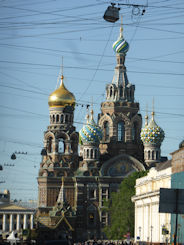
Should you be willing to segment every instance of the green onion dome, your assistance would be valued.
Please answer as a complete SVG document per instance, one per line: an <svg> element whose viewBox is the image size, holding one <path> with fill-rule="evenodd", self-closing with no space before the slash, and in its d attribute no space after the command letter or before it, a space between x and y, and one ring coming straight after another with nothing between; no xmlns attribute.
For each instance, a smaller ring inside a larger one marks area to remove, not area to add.
<svg viewBox="0 0 184 245"><path fill-rule="evenodd" d="M120 35L118 39L118 40L113 43L113 51L114 49L115 53L122 54L126 54L129 49L129 45L127 41L123 38L123 32L122 34L123 30L123 28L121 25L120 31Z"/></svg>
<svg viewBox="0 0 184 245"><path fill-rule="evenodd" d="M161 145L161 144L163 141L165 136L164 132L156 123L154 119L154 112L152 112L152 118L149 123L149 124L142 128L141 133L141 139L144 144L148 144Z"/></svg>
<svg viewBox="0 0 184 245"><path fill-rule="evenodd" d="M102 131L100 127L96 124L93 118L93 111L91 111L91 118L89 121L89 116L88 114L87 121L87 122L79 132L79 142L82 146L85 143L95 143L99 144L102 139Z"/></svg>

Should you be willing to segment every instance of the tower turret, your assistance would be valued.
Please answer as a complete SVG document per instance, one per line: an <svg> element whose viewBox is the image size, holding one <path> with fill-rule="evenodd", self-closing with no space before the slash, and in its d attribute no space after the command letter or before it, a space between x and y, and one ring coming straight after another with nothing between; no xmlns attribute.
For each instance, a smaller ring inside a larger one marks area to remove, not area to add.
<svg viewBox="0 0 184 245"><path fill-rule="evenodd" d="M87 121L86 123L80 131L79 134L79 141L82 152L83 160L83 165L82 167L84 171L88 170L90 172L91 169L97 169L97 167L99 159L99 148L100 140L102 140L102 131L100 127L95 123L93 116L93 110L91 110L91 116L87 115Z"/></svg>
<svg viewBox="0 0 184 245"><path fill-rule="evenodd" d="M74 172L78 166L78 134L75 130L75 128L73 125L73 121L75 105L75 96L65 87L64 82L64 77L65 76L61 75L61 82L59 87L55 91L51 93L48 100L50 116L50 124L47 128L47 131L44 132L44 153L40 167L38 180L39 188L39 206L43 207L54 206L59 194L59 190L61 185L61 176L70 177L74 176ZM58 187L53 189L52 185L53 186Z"/></svg>
<svg viewBox="0 0 184 245"><path fill-rule="evenodd" d="M128 154L132 155L138 159L142 161L143 159L143 150L142 143L140 139L140 134L142 123L142 118L140 114L138 114L139 108L139 103L135 102L134 97L135 86L129 82L126 70L125 63L125 58L127 53L129 49L129 45L127 41L123 38L123 26L121 21L120 34L117 41L115 41L113 45L113 49L116 53L117 65L116 65L112 82L106 85L106 101L101 104L101 109L102 113L99 116L98 124L102 128L103 132L103 138L100 145L100 150L101 154L107 154L112 156L116 156L119 154Z"/></svg>
<svg viewBox="0 0 184 245"><path fill-rule="evenodd" d="M148 124L147 125L147 120L148 118L146 114L146 121L145 126L141 131L141 139L144 145L144 159L147 166L150 167L155 165L155 163L160 162L161 158L161 149L160 149L162 141L164 140L165 135L163 130L159 127L155 121L154 116L155 114L153 110L152 113L152 117Z"/></svg>
<svg viewBox="0 0 184 245"><path fill-rule="evenodd" d="M106 88L106 100L109 101L119 101L134 102L134 96L135 86L130 83L129 84L128 77L126 72L125 61L126 53L127 53L129 49L129 45L127 41L124 39L123 34L123 26L121 22L120 33L120 35L117 41L115 41L113 45L113 49L116 54L117 64L115 68L115 70L113 78L112 83L107 85Z"/></svg>

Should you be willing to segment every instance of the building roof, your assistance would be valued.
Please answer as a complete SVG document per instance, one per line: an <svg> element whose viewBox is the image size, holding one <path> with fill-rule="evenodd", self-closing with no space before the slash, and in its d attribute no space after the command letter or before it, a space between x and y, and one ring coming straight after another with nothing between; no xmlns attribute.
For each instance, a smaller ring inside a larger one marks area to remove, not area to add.
<svg viewBox="0 0 184 245"><path fill-rule="evenodd" d="M171 160L167 160L169 161L161 162L156 164L156 170L159 171L166 169L170 167L171 167Z"/></svg>

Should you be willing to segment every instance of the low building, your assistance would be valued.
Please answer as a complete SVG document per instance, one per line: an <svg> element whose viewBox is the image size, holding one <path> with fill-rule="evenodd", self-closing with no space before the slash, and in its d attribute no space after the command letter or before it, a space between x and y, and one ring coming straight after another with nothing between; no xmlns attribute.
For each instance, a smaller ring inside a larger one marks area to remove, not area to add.
<svg viewBox="0 0 184 245"><path fill-rule="evenodd" d="M132 201L135 202L135 232L134 236L137 243L139 241L144 242L159 243L163 243L167 241L169 242L169 235L164 235L162 231L165 227L169 232L170 235L171 228L170 225L171 215L167 213L159 213L159 204L160 188L171 188L171 162L170 160L159 164L155 167L151 168L147 176L140 178L136 180L136 195L132 197Z"/></svg>
<svg viewBox="0 0 184 245"><path fill-rule="evenodd" d="M13 231L20 231L23 229L33 229L34 225L34 216L36 209L36 207L35 202L11 202L10 199L10 195L9 191L5 191L4 193L0 193L0 232L1 234L5 233L7 234Z"/></svg>

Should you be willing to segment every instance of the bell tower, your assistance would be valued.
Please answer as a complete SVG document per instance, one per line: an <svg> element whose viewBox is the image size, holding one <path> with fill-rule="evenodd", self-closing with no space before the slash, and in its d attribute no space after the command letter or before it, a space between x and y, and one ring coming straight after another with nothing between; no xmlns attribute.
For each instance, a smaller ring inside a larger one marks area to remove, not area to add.
<svg viewBox="0 0 184 245"><path fill-rule="evenodd" d="M102 128L103 132L103 138L100 144L100 151L102 155L107 153L111 157L115 156L119 154L127 154L133 156L139 160L143 162L143 148L142 143L140 139L140 133L142 125L142 118L139 112L139 103L135 102L134 95L135 90L135 86L129 82L126 70L125 61L126 53L128 52L129 46L128 42L123 38L123 27L121 21L120 35L117 41L113 45L113 50L115 51L116 55L117 64L115 68L114 75L111 83L106 85L106 101L101 104L101 112L98 117L98 125Z"/></svg>
<svg viewBox="0 0 184 245"><path fill-rule="evenodd" d="M62 74L60 86L54 92L50 94L48 102L49 106L50 116L50 123L47 129L44 133L44 147L42 151L42 160L40 164L39 174L38 178L39 198L39 207L47 208L54 206L58 198L59 193L62 182L61 180L63 176L66 177L72 177L74 173L78 166L78 134L75 130L75 128L73 125L73 121L75 105L75 98L73 94L67 90L64 84L64 78ZM74 198L71 189L70 192L70 197L72 203Z"/></svg>

